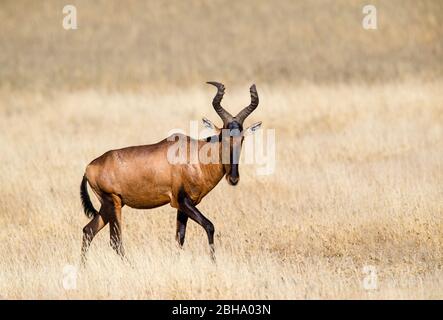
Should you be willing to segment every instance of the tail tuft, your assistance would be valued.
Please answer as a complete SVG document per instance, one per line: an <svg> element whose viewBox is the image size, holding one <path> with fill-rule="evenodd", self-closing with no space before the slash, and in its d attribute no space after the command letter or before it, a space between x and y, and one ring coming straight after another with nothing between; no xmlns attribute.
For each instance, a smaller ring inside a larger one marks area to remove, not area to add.
<svg viewBox="0 0 443 320"><path fill-rule="evenodd" d="M94 208L89 196L87 189L87 181L88 183L86 176L84 175L81 183L80 190L80 195L85 214L88 218L92 218L96 216L98 213L96 209Z"/></svg>

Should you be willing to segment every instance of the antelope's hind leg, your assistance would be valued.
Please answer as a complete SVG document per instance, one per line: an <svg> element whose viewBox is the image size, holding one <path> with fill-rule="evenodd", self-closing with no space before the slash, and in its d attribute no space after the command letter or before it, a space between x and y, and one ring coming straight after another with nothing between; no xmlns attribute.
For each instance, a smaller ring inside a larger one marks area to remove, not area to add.
<svg viewBox="0 0 443 320"><path fill-rule="evenodd" d="M85 266L86 260L86 254L95 235L104 227L105 227L108 222L108 216L106 212L107 208L110 205L104 202L101 207L99 212L83 229L83 237L81 253L81 264Z"/></svg>
<svg viewBox="0 0 443 320"><path fill-rule="evenodd" d="M125 258L125 252L122 241L122 220L121 216L122 202L119 196L116 195L112 195L113 206L112 211L111 209L109 213L110 233L110 245L120 257Z"/></svg>

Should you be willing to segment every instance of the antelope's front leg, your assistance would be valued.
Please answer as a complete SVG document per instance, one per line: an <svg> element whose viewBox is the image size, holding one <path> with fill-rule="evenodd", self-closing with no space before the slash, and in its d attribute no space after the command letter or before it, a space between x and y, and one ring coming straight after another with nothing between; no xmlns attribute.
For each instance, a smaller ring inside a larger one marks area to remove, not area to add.
<svg viewBox="0 0 443 320"><path fill-rule="evenodd" d="M185 237L186 229L188 218L188 217L183 211L177 210L177 218L176 235L176 239L180 247L182 247L184 243Z"/></svg>
<svg viewBox="0 0 443 320"><path fill-rule="evenodd" d="M210 248L211 258L215 262L214 234L215 229L213 223L203 215L189 199L186 197L179 203L180 207L180 210L184 212L187 216L200 225L204 228L207 234Z"/></svg>

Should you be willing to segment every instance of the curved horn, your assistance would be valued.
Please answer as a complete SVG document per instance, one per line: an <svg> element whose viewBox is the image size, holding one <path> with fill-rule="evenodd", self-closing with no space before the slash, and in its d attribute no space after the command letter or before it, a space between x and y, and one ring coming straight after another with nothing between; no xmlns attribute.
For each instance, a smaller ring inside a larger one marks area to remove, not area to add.
<svg viewBox="0 0 443 320"><path fill-rule="evenodd" d="M217 93L213 99L212 104L215 110L219 116L220 116L224 123L229 122L233 118L231 114L224 109L220 104L221 101L223 97L225 88L223 84L216 82L206 82L209 84L213 85L218 88Z"/></svg>
<svg viewBox="0 0 443 320"><path fill-rule="evenodd" d="M250 88L251 101L250 105L246 107L236 115L236 117L240 123L244 123L243 122L257 107L259 103L259 99L255 84L253 84Z"/></svg>

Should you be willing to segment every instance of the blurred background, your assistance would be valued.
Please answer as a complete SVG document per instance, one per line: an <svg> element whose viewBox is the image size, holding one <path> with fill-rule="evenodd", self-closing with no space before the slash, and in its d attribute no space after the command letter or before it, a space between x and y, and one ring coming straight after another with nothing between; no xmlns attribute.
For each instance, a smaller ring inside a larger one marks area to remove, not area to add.
<svg viewBox="0 0 443 320"><path fill-rule="evenodd" d="M200 85L208 80L222 80L230 84L248 85L253 81L267 84L311 82L320 83L361 81L366 82L396 81L407 79L431 80L443 75L443 2L436 0L415 1L411 0L368 1L354 0L270 1L266 0L242 1L205 1L201 0L179 1L117 1L113 0L27 1L2 0L0 7L0 87L45 89L99 87L111 89L135 89L174 85L185 87ZM68 3L77 7L78 30L65 30L62 26L62 9ZM363 8L367 3L377 7L378 30L366 30L362 28Z"/></svg>

